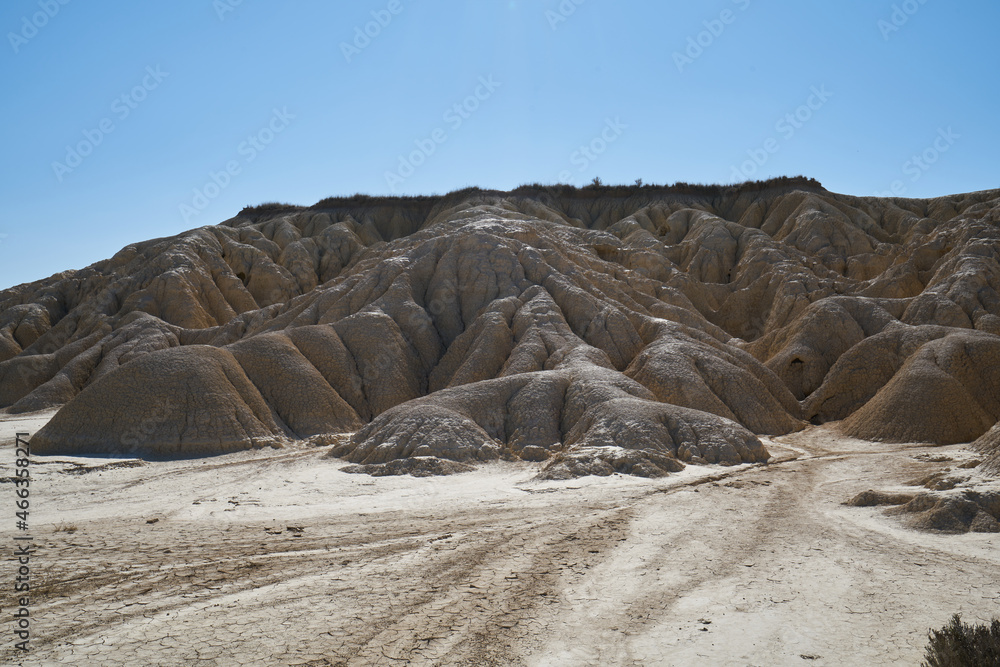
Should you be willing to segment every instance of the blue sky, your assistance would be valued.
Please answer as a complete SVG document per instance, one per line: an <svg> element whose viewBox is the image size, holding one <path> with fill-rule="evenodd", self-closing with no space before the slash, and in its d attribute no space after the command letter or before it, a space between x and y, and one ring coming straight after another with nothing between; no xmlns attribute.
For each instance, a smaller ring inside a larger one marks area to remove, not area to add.
<svg viewBox="0 0 1000 667"><path fill-rule="evenodd" d="M437 194L471 185L508 189L527 182L622 183L721 182L801 173L816 178L832 191L861 195L889 192L922 197L1000 187L997 164L1000 49L995 34L1000 8L996 1L891 0L644 2L580 0L269 2L262 0L184 0L168 3L66 0L7 0L0 9L2 98L4 216L0 220L0 289L108 258L124 245L226 220L248 204L277 201L308 205L328 196L364 193Z"/></svg>

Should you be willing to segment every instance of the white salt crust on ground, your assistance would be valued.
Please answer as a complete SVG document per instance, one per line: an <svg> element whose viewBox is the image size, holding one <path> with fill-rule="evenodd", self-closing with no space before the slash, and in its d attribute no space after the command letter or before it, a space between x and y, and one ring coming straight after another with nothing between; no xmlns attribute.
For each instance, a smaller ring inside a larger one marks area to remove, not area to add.
<svg viewBox="0 0 1000 667"><path fill-rule="evenodd" d="M540 464L492 464L470 473L434 478L347 475L319 449L268 449L199 460L147 463L74 457L37 457L33 464L31 526L38 552L33 562L32 651L26 659L4 641L0 662L27 665L329 665L476 664L523 665L890 665L919 663L929 627L940 627L955 612L969 622L986 620L1000 608L1000 553L997 534L944 535L913 532L877 508L853 508L840 504L865 489L897 486L942 467L913 457L963 452L962 447L880 444L845 438L826 426L764 442L774 457L770 465L694 466L656 481L622 476L534 482ZM0 416L2 477L13 469L13 432L38 429L48 415ZM0 487L13 515L13 484ZM11 587L4 585L0 606L11 609Z"/></svg>

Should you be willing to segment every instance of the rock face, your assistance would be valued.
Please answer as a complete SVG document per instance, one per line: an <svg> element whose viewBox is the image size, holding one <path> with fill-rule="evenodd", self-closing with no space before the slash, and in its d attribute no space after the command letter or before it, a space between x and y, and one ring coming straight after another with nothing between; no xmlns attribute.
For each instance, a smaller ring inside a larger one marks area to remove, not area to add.
<svg viewBox="0 0 1000 667"><path fill-rule="evenodd" d="M986 455L979 468L984 471L987 475L1000 477L1000 424L996 424L988 431L973 443L973 448L978 451Z"/></svg>
<svg viewBox="0 0 1000 667"><path fill-rule="evenodd" d="M972 442L1000 419L1000 190L925 200L857 198L829 193L812 180L783 179L735 187L547 188L526 186L512 192L468 190L441 197L328 199L312 207L265 205L214 226L127 247L108 261L0 292L0 407L17 412L64 406L32 440L36 453L128 453L151 457L197 456L334 433L355 433L333 451L364 469L460 470L435 464L429 456L464 464L505 458L547 462L548 477L619 472L653 476L680 469L685 461L730 464L768 459L756 434L784 434L811 422L842 420L846 433L870 440Z"/></svg>
<svg viewBox="0 0 1000 667"><path fill-rule="evenodd" d="M902 517L907 525L914 529L950 533L965 533L970 532L993 533L1000 532L1000 493L966 490L960 493L942 494L923 492L916 494L889 494L868 490L844 504L860 507L891 506L885 513Z"/></svg>

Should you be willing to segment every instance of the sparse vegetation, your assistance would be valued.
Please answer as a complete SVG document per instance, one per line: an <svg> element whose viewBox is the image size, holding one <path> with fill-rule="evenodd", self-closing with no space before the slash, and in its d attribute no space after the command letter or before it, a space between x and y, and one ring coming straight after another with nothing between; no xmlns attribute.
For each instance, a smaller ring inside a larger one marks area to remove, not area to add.
<svg viewBox="0 0 1000 667"><path fill-rule="evenodd" d="M247 205L241 210L240 215L253 214L258 214L283 210L286 209L298 209L302 207L288 203L276 202L265 202L255 206Z"/></svg>
<svg viewBox="0 0 1000 667"><path fill-rule="evenodd" d="M627 197L640 193L647 194L669 194L716 197L721 196L737 196L743 192L780 187L791 187L822 188L821 182L801 175L791 177L785 176L730 185L677 182L672 185L660 185L645 183L640 177L633 184L609 185L596 176L589 185L582 187L566 184L545 185L540 183L524 184L509 192L474 187L468 187L442 195L372 195L357 193L349 196L325 198L308 208L319 209L387 206L405 203L432 206L444 200L467 198L473 195L485 196L510 194L531 197L543 193L553 197ZM240 215L255 216L289 210L301 210L307 207L277 202L268 202L253 206L245 206Z"/></svg>
<svg viewBox="0 0 1000 667"><path fill-rule="evenodd" d="M990 625L983 624L971 625L962 622L959 614L955 614L941 630L932 630L929 634L929 642L922 667L993 667L1000 664L1000 620L994 619Z"/></svg>
<svg viewBox="0 0 1000 667"><path fill-rule="evenodd" d="M54 532L58 533L59 532L74 533L78 530L78 526L74 525L61 524L56 526Z"/></svg>
<svg viewBox="0 0 1000 667"><path fill-rule="evenodd" d="M401 202L430 203L440 200L441 195L369 195L361 193L357 193L348 197L330 197L322 199L311 207L316 209L329 208L341 208L359 206L379 206L394 205ZM469 188L473 191L478 188Z"/></svg>

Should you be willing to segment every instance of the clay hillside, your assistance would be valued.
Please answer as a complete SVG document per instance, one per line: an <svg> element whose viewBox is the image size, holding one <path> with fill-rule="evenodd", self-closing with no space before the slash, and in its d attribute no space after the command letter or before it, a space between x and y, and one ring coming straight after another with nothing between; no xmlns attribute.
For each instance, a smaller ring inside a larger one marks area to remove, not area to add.
<svg viewBox="0 0 1000 667"><path fill-rule="evenodd" d="M730 187L523 187L511 192L466 190L439 197L328 199L310 207L271 205L249 208L222 224L128 246L107 261L0 292L0 406L13 414L63 406L32 441L35 453L126 455L160 458L201 456L298 440L337 445L330 452L374 474L420 470L447 472L497 458L548 462L542 475L558 477L615 471L650 476L678 470L686 463L762 462L770 456L757 436L789 433L811 423L839 421L846 434L869 440L976 444L990 454L1000 447L994 427L1000 415L1000 190L926 200L861 198L830 193L810 179L794 178Z"/></svg>

